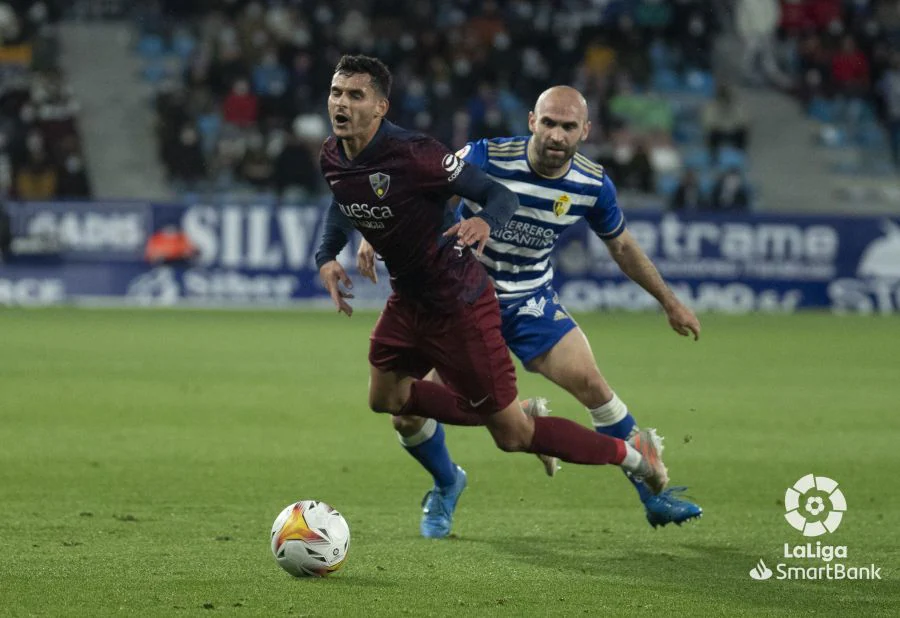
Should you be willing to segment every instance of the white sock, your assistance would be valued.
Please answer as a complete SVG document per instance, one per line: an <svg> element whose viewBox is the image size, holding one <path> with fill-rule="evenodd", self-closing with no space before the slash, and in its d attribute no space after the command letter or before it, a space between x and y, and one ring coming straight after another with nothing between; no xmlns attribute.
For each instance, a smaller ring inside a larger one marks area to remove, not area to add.
<svg viewBox="0 0 900 618"><path fill-rule="evenodd" d="M398 432L399 442L406 448L418 446L433 437L436 432L438 425L436 419L427 419L419 431L410 436L404 436Z"/></svg>
<svg viewBox="0 0 900 618"><path fill-rule="evenodd" d="M626 405L614 392L612 399L606 403L594 409L588 409L595 427L605 427L616 424L625 418L628 413L628 409Z"/></svg>
<svg viewBox="0 0 900 618"><path fill-rule="evenodd" d="M620 465L623 469L631 473L636 473L642 461L642 456L638 450L633 447L630 443L625 442L626 448L626 455Z"/></svg>

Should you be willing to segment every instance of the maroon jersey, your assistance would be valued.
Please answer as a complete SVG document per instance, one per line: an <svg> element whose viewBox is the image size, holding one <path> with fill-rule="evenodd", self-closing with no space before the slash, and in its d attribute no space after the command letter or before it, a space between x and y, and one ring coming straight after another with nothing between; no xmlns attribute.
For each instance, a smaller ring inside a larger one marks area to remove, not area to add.
<svg viewBox="0 0 900 618"><path fill-rule="evenodd" d="M360 231L385 262L394 291L405 300L442 312L454 310L458 300L473 302L486 286L486 272L469 249L456 246L454 240L443 238L442 234L453 221L453 212L447 208L448 197L482 192L479 185L488 179L479 169L468 166L434 138L405 130L384 120L377 133L363 151L352 160L348 160L341 144L333 135L322 146L320 161L323 174L334 195L329 218L340 217ZM334 258L346 242L346 234L340 239L329 238L334 226L325 230L321 252L327 256L319 262Z"/></svg>

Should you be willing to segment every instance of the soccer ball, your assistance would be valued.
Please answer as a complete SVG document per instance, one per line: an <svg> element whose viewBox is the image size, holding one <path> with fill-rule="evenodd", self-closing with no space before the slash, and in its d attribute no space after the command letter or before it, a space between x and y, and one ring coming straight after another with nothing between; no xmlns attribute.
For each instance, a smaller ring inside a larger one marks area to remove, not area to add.
<svg viewBox="0 0 900 618"><path fill-rule="evenodd" d="M297 577L323 577L340 569L345 562L349 548L350 536L349 526L341 514L326 503L312 500L303 500L285 507L275 520L271 532L271 549L278 564L289 573Z"/></svg>

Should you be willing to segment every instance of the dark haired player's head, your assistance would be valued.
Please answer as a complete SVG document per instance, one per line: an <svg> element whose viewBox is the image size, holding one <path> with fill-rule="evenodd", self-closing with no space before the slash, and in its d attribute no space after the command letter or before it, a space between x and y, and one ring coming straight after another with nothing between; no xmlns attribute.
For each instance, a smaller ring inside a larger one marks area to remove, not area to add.
<svg viewBox="0 0 900 618"><path fill-rule="evenodd" d="M534 134L529 143L528 155L533 167L540 173L552 177L560 176L568 171L569 163L574 156L580 143L586 139L589 133L591 126L588 116L587 104L582 94L576 89L566 86L555 86L543 92L536 101L534 110L529 113L529 129Z"/></svg>
<svg viewBox="0 0 900 618"><path fill-rule="evenodd" d="M344 55L335 68L328 100L328 109L334 133L336 137L364 146L376 132L388 110L392 77L388 68L378 59L360 55Z"/></svg>

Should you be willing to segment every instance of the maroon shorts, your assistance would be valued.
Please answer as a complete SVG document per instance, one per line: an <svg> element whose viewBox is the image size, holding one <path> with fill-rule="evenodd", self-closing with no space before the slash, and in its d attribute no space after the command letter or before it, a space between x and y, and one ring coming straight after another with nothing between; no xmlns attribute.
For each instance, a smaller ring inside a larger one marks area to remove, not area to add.
<svg viewBox="0 0 900 618"><path fill-rule="evenodd" d="M483 293L471 304L461 302L458 310L449 314L438 314L407 302L396 295L391 295L371 335L369 359L371 365L384 372L396 372L422 379L432 368L436 369L445 383L477 413L490 414L506 408L517 396L515 369L502 335L499 305L492 285L488 283Z"/></svg>

